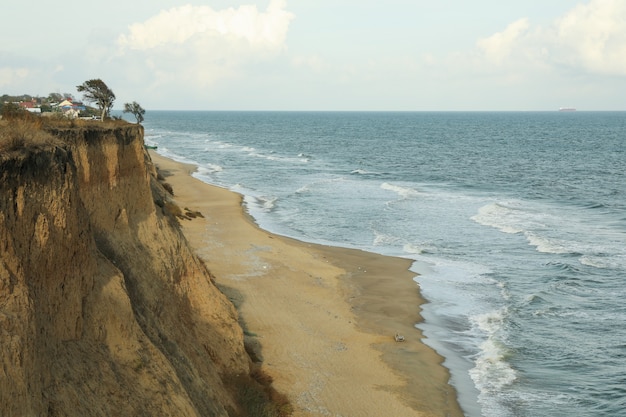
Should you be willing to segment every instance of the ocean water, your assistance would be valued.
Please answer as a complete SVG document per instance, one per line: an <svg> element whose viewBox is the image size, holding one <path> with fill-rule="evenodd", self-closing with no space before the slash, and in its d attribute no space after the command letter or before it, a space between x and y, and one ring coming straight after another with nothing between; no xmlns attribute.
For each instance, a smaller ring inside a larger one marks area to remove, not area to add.
<svg viewBox="0 0 626 417"><path fill-rule="evenodd" d="M456 113L264 112L152 112L145 117L146 142L168 157L198 165L197 178L242 193L249 213L267 230L311 242L343 246L413 259L416 280L428 302L424 307L424 323L418 325L428 337L424 340L444 356L465 413L468 417L545 416L626 416L626 123L626 112Z"/></svg>

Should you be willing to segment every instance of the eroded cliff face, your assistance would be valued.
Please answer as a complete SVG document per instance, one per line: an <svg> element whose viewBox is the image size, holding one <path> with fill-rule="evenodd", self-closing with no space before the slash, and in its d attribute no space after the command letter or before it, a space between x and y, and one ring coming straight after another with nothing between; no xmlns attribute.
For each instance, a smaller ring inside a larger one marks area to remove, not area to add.
<svg viewBox="0 0 626 417"><path fill-rule="evenodd" d="M113 128L87 127L52 131L64 144L0 159L0 376L0 416L105 416L116 415L227 416L227 410L237 408L224 380L249 373L248 358L244 350L243 337L233 306L213 284L208 271L193 253L172 218L166 215L157 203L163 197L153 167L143 147L143 127L130 125Z"/></svg>

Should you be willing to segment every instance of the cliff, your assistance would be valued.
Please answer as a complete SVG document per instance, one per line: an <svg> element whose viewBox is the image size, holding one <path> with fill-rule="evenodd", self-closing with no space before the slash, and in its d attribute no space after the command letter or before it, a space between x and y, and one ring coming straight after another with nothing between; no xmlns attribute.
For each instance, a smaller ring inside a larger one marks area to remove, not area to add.
<svg viewBox="0 0 626 417"><path fill-rule="evenodd" d="M236 382L251 372L235 308L213 284L209 272L188 246L174 216L167 213L167 195L157 179L157 174L143 146L143 127L125 124L105 128L94 123L85 126L46 129L57 141L34 147L0 153L0 416L8 416L223 416L246 415L238 404Z"/></svg>

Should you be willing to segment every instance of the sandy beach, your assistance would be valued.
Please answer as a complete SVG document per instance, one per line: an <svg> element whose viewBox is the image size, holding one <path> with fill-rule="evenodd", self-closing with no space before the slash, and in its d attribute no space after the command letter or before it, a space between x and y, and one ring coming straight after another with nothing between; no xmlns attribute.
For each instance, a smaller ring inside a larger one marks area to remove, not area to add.
<svg viewBox="0 0 626 417"><path fill-rule="evenodd" d="M441 364L443 359L421 341L422 333L413 326L421 320L419 306L424 302L409 270L411 260L383 256L356 250L310 244L272 234L259 228L243 210L241 195L206 184L190 176L196 167L174 162L151 151L152 159L173 189L179 207L200 212L204 216L181 221L185 235L215 277L217 284L237 307L248 345L252 347L266 372L273 377L275 388L289 396L296 410L293 416L339 416L348 417L371 416L462 416L455 390L448 384L449 373ZM399 343L393 339L396 332L405 336L405 342Z"/></svg>

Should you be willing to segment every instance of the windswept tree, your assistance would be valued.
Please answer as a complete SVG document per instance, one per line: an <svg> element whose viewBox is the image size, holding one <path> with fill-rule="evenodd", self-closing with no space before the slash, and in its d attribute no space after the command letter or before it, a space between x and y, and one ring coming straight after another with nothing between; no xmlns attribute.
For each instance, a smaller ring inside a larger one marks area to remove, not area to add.
<svg viewBox="0 0 626 417"><path fill-rule="evenodd" d="M140 124L144 119L145 109L142 108L140 104L135 101L131 102L133 103L125 103L123 112L126 113L130 113L134 115L138 124Z"/></svg>
<svg viewBox="0 0 626 417"><path fill-rule="evenodd" d="M112 90L100 79L92 79L85 82L77 87L78 92L82 92L84 100L93 103L95 103L101 112L101 120L103 120L109 115L116 97Z"/></svg>
<svg viewBox="0 0 626 417"><path fill-rule="evenodd" d="M48 95L48 101L52 103L60 103L62 100L63 102L63 95L62 95L59 93L53 92Z"/></svg>

